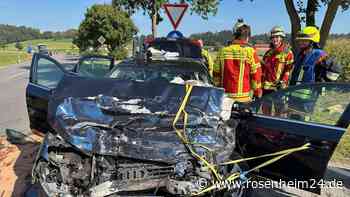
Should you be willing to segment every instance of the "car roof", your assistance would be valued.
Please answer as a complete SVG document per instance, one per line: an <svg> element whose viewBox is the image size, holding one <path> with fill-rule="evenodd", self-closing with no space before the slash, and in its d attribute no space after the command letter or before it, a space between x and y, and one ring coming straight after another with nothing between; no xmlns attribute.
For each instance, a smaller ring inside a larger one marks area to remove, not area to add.
<svg viewBox="0 0 350 197"><path fill-rule="evenodd" d="M180 59L172 60L153 60L148 62L142 61L138 61L134 59L126 60L118 64L116 67L130 67L147 68L151 68L164 67L168 68L185 70L192 71L197 71L206 72L208 75L208 72L204 64L200 60L196 60L192 58L178 58Z"/></svg>
<svg viewBox="0 0 350 197"><path fill-rule="evenodd" d="M153 47L158 50L162 50L166 51L177 52L179 53L180 57L193 58L202 58L201 50L200 46L196 45L193 41L193 40L186 38L179 38L175 39L167 38L156 38L155 40L151 41L147 47L147 48L152 47Z"/></svg>
<svg viewBox="0 0 350 197"><path fill-rule="evenodd" d="M189 43L193 44L192 40L188 38L173 38L159 37L161 38L157 38L152 41L151 40L151 44L153 42L178 42Z"/></svg>

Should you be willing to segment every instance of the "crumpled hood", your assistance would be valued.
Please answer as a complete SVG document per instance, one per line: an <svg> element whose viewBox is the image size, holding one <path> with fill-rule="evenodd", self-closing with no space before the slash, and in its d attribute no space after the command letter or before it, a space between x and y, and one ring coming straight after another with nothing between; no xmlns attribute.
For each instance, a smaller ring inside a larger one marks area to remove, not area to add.
<svg viewBox="0 0 350 197"><path fill-rule="evenodd" d="M87 154L97 154L119 156L150 160L173 162L187 151L172 127L172 122L185 94L185 86L167 83L144 83L132 81L124 81L109 79L95 79L72 76L65 76L60 83L50 99L49 104L48 120L53 129L66 141ZM221 105L223 97L223 89L204 87L194 87L186 108L189 118L186 133L192 143L204 144L214 149L221 150L232 142L226 138L218 129L222 123L220 119ZM176 126L182 128L182 120Z"/></svg>

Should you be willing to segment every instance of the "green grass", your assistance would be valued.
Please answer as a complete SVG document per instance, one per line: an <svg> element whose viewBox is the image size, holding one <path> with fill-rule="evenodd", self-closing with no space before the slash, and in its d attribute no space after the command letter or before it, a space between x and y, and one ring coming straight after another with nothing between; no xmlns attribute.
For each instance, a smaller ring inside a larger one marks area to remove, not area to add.
<svg viewBox="0 0 350 197"><path fill-rule="evenodd" d="M39 44L43 44L47 45L49 50L53 52L60 53L73 54L77 54L79 53L79 49L75 46L72 43L72 39L40 39L36 40L33 40L21 42L23 46L23 50L19 51L15 48L15 43L7 44L5 50L0 49L0 68L3 68L8 65L14 64L18 63L17 62L20 58L21 62L26 61L31 59L30 55L26 53L27 47L31 44L33 48L33 49L37 50L37 45Z"/></svg>
<svg viewBox="0 0 350 197"><path fill-rule="evenodd" d="M335 162L339 162L343 163L350 164L350 128L349 126L346 132L343 136L334 153L331 160Z"/></svg>
<svg viewBox="0 0 350 197"><path fill-rule="evenodd" d="M31 45L33 48L33 49L37 50L37 45L40 44L44 44L48 46L49 51L51 51L57 53L76 54L80 53L79 52L79 49L72 43L72 39L36 39L38 40L33 40L21 42L23 46L24 47L22 51L25 52L26 52L27 48L31 43ZM15 43L10 43L12 44L8 44L5 50L10 51L17 51L17 49L15 47Z"/></svg>
<svg viewBox="0 0 350 197"><path fill-rule="evenodd" d="M37 40L33 40L21 42L22 43L24 48L23 50L27 50L25 49L31 44L33 48L37 48L35 47L39 44L44 44L48 46L49 50L71 50L73 46L74 46L74 49L77 49L77 47L73 45L71 39L56 39L58 40L52 39L39 39ZM15 51L17 50L15 47L15 43L12 43L7 45L7 49L5 49L11 51Z"/></svg>

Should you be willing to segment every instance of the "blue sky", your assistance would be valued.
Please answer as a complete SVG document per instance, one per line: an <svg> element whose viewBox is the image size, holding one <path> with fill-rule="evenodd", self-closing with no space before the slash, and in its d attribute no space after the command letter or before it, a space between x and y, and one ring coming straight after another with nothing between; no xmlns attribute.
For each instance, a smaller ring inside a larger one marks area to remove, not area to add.
<svg viewBox="0 0 350 197"><path fill-rule="evenodd" d="M253 2L246 0L243 3L236 0L223 0L220 5L217 15L209 17L209 20L204 20L196 15L190 15L190 11L186 13L178 29L186 35L193 33L231 29L236 19L242 17L251 25L254 34L265 33L274 25L282 25L288 32L290 29L290 23L282 0L256 0ZM111 0L0 0L0 24L23 25L38 28L42 30L61 31L71 28L77 28L82 19L87 8L95 3L109 3ZM350 11L344 12L338 11L333 27L330 32L337 33L350 33L350 28L349 22L350 20ZM148 16L146 16L139 12L132 17L137 26L142 34L149 34L151 31L151 22ZM159 27L159 35L165 35L173 28L166 17L164 21ZM323 8L317 17L320 24L321 16L324 12Z"/></svg>

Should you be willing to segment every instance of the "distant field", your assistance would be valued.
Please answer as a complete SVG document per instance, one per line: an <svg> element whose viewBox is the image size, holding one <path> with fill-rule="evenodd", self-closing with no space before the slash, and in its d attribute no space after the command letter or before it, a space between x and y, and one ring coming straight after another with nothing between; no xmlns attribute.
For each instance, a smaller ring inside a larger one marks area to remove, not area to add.
<svg viewBox="0 0 350 197"><path fill-rule="evenodd" d="M8 65L15 64L19 61L21 62L26 61L31 59L31 55L27 53L27 47L31 44L34 50L35 49L36 50L37 45L40 44L44 44L48 46L49 50L55 53L79 54L79 49L75 46L72 43L72 39L39 39L37 40L33 40L21 42L23 46L23 50L19 51L15 48L15 43L13 43L6 45L5 51L0 49L0 68L4 68L3 67Z"/></svg>
<svg viewBox="0 0 350 197"><path fill-rule="evenodd" d="M56 39L58 40L52 39L40 39L36 40L33 40L21 42L22 43L24 48L23 50L26 50L30 43L34 49L38 44L43 44L47 45L50 50L72 50L73 48L77 50L77 47L72 44L72 39ZM7 45L7 50L17 50L15 47L15 43L12 43Z"/></svg>
<svg viewBox="0 0 350 197"><path fill-rule="evenodd" d="M48 46L48 49L54 53L62 53L73 54L77 54L79 53L79 49L74 45L72 43L72 39L39 39L37 40L33 40L21 42L23 46L24 47L22 51L25 52L26 52L29 45L31 44L32 48L36 50L37 50L37 45L40 44L44 44ZM15 47L15 43L10 43L12 44L8 44L6 48L6 51L17 51L17 49Z"/></svg>

